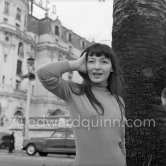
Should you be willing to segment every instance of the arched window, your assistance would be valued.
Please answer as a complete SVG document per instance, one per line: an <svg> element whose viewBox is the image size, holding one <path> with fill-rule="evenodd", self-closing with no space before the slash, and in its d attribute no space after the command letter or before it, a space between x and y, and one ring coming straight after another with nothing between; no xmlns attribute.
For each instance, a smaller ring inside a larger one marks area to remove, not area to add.
<svg viewBox="0 0 166 166"><path fill-rule="evenodd" d="M22 74L22 62L23 64L22 60L17 59L19 60L17 60L17 65L16 74L18 75Z"/></svg>
<svg viewBox="0 0 166 166"><path fill-rule="evenodd" d="M60 36L59 26L56 25L55 28L55 35Z"/></svg>
<svg viewBox="0 0 166 166"><path fill-rule="evenodd" d="M13 125L17 124L16 125L20 124L21 125L25 123L25 119L24 115L22 111L22 108L21 107L17 107L17 111L15 112L13 116L14 120L13 122L16 123Z"/></svg>
<svg viewBox="0 0 166 166"><path fill-rule="evenodd" d="M17 111L15 112L13 116L13 120L14 124L12 125L16 125L20 124L21 125L25 123L25 118L23 112L21 110L23 109L19 107L17 107Z"/></svg>
<svg viewBox="0 0 166 166"><path fill-rule="evenodd" d="M3 74L2 79L2 84L5 84L5 76Z"/></svg>
<svg viewBox="0 0 166 166"><path fill-rule="evenodd" d="M24 25L26 28L27 22L27 16L25 14L24 21Z"/></svg>
<svg viewBox="0 0 166 166"><path fill-rule="evenodd" d="M22 42L19 42L18 49L18 56L23 58L24 56L24 47Z"/></svg>
<svg viewBox="0 0 166 166"><path fill-rule="evenodd" d="M18 110L14 113L14 116L24 117L24 113L23 115L22 111Z"/></svg>
<svg viewBox="0 0 166 166"><path fill-rule="evenodd" d="M5 2L4 13L4 14L8 15L9 13L9 2Z"/></svg>
<svg viewBox="0 0 166 166"><path fill-rule="evenodd" d="M58 55L58 61L62 61L63 60L63 56L61 55L62 54Z"/></svg>
<svg viewBox="0 0 166 166"><path fill-rule="evenodd" d="M64 115L65 114L64 111L60 110L62 109L57 109L55 110L49 110L49 116L53 116Z"/></svg>
<svg viewBox="0 0 166 166"><path fill-rule="evenodd" d="M72 37L71 33L68 33L68 41L71 42L72 42Z"/></svg>
<svg viewBox="0 0 166 166"><path fill-rule="evenodd" d="M6 64L7 60L8 55L6 54L4 54L4 61Z"/></svg>
<svg viewBox="0 0 166 166"><path fill-rule="evenodd" d="M17 7L16 14L16 19L19 21L21 21L21 12L22 12L20 8Z"/></svg>
<svg viewBox="0 0 166 166"><path fill-rule="evenodd" d="M9 36L5 36L5 41L8 42L9 40Z"/></svg>
<svg viewBox="0 0 166 166"><path fill-rule="evenodd" d="M81 48L84 49L85 49L85 41L82 40L81 43Z"/></svg>

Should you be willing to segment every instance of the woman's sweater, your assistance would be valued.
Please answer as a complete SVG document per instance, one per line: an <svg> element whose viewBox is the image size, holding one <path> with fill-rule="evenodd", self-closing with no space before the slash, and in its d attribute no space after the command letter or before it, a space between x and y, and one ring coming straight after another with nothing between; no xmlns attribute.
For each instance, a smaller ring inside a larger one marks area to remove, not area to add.
<svg viewBox="0 0 166 166"><path fill-rule="evenodd" d="M90 102L85 94L80 95L76 95L73 91L79 90L80 85L76 83L72 82L65 81L61 76L65 72L71 71L70 66L68 61L61 62L56 62L42 66L37 71L38 78L46 89L65 101L66 101L67 107L71 116L75 138L76 148L76 156L75 160L71 166L125 166L126 162L125 155L123 154L125 150L125 116L121 124L121 114L119 106L116 100L107 89L105 85L101 85L93 84L92 91L95 96L102 105L104 109L104 115L100 117Z"/></svg>

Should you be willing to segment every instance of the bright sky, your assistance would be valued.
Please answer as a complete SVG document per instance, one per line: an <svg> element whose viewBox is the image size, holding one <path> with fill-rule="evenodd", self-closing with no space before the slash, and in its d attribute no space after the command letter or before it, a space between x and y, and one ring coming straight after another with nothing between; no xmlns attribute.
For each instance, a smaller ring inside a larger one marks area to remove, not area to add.
<svg viewBox="0 0 166 166"><path fill-rule="evenodd" d="M113 5L113 0L105 0L105 2L101 0L49 0L50 4L50 11L53 11L52 10L51 5L56 5L56 14L53 14L50 12L49 16L53 19L54 19L58 16L62 24L62 25L90 41L95 40L95 42L102 42L111 45L112 37L112 27L113 21L112 17ZM38 8L34 8L34 15L40 18L44 17L44 11L43 11ZM43 0L43 6L46 6L46 0ZM34 1L39 2L39 0Z"/></svg>

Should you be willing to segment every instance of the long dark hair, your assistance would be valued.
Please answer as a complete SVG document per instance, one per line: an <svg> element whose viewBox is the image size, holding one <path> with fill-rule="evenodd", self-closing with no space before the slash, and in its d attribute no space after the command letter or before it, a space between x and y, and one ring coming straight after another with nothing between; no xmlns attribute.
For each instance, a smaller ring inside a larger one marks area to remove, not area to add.
<svg viewBox="0 0 166 166"><path fill-rule="evenodd" d="M90 56L95 55L99 57L102 55L105 55L105 57L111 60L113 72L110 72L110 74L107 81L108 83L107 89L108 89L113 96L114 96L118 103L121 111L121 115L123 115L124 104L121 98L123 89L123 80L121 74L121 72L117 57L114 51L109 46L104 44L97 43L92 45L83 51L81 55L86 54L86 62L89 55ZM85 93L93 106L98 113L100 115L104 115L104 110L102 105L96 98L91 90L91 82L89 77L87 73L84 73L79 71L79 73L83 79L83 84L82 82L81 90L77 94L81 95L79 94ZM96 106L98 106L102 111L102 113L99 112Z"/></svg>

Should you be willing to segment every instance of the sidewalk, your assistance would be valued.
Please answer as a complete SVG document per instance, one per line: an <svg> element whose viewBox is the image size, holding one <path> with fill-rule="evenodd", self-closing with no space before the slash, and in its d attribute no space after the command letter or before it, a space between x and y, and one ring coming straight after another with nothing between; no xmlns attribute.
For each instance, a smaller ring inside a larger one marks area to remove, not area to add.
<svg viewBox="0 0 166 166"><path fill-rule="evenodd" d="M0 155L10 155L23 156L28 156L26 153L26 151L15 149L12 154L11 152L10 154L8 153L8 149L0 149ZM48 154L48 157L65 158L74 159L75 157L75 155L71 156L73 155L69 156L65 154ZM38 157L36 156L40 157L39 156L38 152L35 156Z"/></svg>
<svg viewBox="0 0 166 166"><path fill-rule="evenodd" d="M22 155L26 154L26 152L22 150L18 150L16 149L12 151L14 152L10 154L13 154L18 155ZM9 154L8 151L8 149L0 149L0 155L3 154Z"/></svg>

